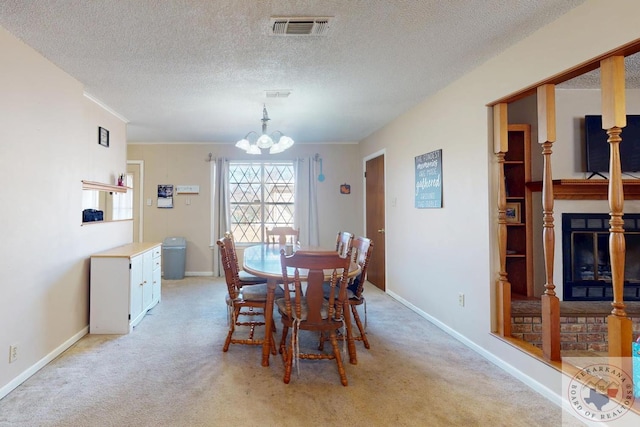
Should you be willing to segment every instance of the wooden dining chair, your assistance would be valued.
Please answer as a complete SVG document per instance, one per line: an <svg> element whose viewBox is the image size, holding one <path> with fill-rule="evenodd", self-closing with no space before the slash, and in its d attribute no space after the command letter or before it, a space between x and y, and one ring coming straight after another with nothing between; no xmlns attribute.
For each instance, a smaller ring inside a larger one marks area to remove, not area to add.
<svg viewBox="0 0 640 427"><path fill-rule="evenodd" d="M284 297L275 299L283 327L280 349L285 366L284 383L289 384L294 363L299 366L299 359L332 359L336 361L342 385L347 387L348 383L337 338L337 330L344 327L343 307L345 302L341 301L346 293L350 260L350 249L347 257L341 257L335 252L310 252L298 251L290 256L285 256L285 251L281 249L281 260L284 290ZM332 347L332 354L309 349L307 343L301 344L299 338L300 331L314 331L327 335ZM330 272L330 291L328 300L323 297L323 283ZM303 294L302 282L306 282L306 290ZM300 275L306 275L306 279L302 279ZM288 337L290 328L292 337Z"/></svg>
<svg viewBox="0 0 640 427"><path fill-rule="evenodd" d="M357 237L350 240L349 245L351 249L351 259L360 266L360 273L356 276L349 279L346 290L345 310L350 309L353 318L360 334L352 338L355 340L363 342L365 348L370 349L370 345L366 336L366 328L367 318L366 301L363 294L364 284L366 280L367 270L373 249L373 241L365 237ZM364 326L358 312L358 306L363 305L365 319ZM326 282L324 288L325 299L329 297L330 288ZM320 347L322 350L324 341L328 338L321 336ZM343 335L339 335L337 339L342 340L347 338Z"/></svg>
<svg viewBox="0 0 640 427"><path fill-rule="evenodd" d="M292 239L292 243L297 243L299 239L299 228L297 229L288 226L286 227L275 227L266 230L267 243L277 243L283 245L287 243L288 239Z"/></svg>
<svg viewBox="0 0 640 427"><path fill-rule="evenodd" d="M272 354L276 355L276 351L273 334L274 327L269 331L265 331L264 337L260 338L255 337L256 328L265 325L264 318L267 296L267 284L258 284L241 286L238 274L237 263L231 254L233 250L233 241L228 235L217 241L222 261L228 291L225 299L229 316L229 328L223 348L224 353L228 351L230 344L263 345L268 332L270 338ZM248 338L233 338L237 327L249 327ZM249 319L244 321L245 315ZM243 320L239 319L243 316Z"/></svg>
<svg viewBox="0 0 640 427"><path fill-rule="evenodd" d="M352 237L353 239L353 234L349 232L344 231L340 231L337 233L336 244L336 250L342 257L346 256L347 251L349 247Z"/></svg>
<svg viewBox="0 0 640 427"><path fill-rule="evenodd" d="M363 294L364 284L366 280L367 270L374 245L371 239L364 237L355 237L351 243L353 260L360 266L360 274L351 279L347 287L347 301L351 310L352 316L359 330L359 335L354 337L355 340L363 341L365 348L369 349L370 345L367 339L365 331L366 331L367 318L366 301ZM358 313L357 307L363 304L364 310L365 321L363 326L363 324Z"/></svg>
<svg viewBox="0 0 640 427"><path fill-rule="evenodd" d="M240 286L267 283L267 279L253 275L245 271L239 267L239 264L235 245L235 241L231 232L228 231L223 235L231 239L232 250L230 254L232 257L237 269L240 282Z"/></svg>

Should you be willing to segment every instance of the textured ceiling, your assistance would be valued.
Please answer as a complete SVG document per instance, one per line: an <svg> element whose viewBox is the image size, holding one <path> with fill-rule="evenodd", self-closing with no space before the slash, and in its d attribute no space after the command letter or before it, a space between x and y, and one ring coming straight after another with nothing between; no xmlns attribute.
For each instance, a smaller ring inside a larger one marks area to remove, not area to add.
<svg viewBox="0 0 640 427"><path fill-rule="evenodd" d="M337 142L361 140L442 87L583 2L579 0L223 0L208 1L180 0L0 0L0 24L85 85L86 92L129 120L128 137L129 141L195 141L234 142L251 130L259 130L264 102L272 119L268 130L281 130L299 142ZM332 16L326 37L285 37L268 35L271 16ZM291 90L289 98L265 98L266 90Z"/></svg>

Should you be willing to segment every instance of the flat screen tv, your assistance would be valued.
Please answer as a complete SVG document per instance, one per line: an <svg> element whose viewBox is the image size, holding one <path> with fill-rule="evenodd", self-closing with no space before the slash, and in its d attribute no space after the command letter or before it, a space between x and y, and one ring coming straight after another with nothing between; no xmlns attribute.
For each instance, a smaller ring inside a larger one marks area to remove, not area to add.
<svg viewBox="0 0 640 427"><path fill-rule="evenodd" d="M610 149L606 132L602 127L602 116L598 115L585 115L585 122L586 163L587 171L593 174L598 174L604 172L609 172L609 165ZM622 172L635 172L640 171L640 115L627 115L627 126L623 128L621 133L622 141L620 144L620 152L621 168Z"/></svg>

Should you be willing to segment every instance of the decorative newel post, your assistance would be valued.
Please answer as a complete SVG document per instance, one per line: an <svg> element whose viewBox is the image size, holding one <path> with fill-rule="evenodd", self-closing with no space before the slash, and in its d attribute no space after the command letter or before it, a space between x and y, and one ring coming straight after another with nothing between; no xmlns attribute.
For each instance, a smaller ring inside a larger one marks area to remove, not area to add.
<svg viewBox="0 0 640 427"><path fill-rule="evenodd" d="M507 232L506 211L506 194L504 168L505 156L508 149L508 137L507 104L503 103L493 106L494 132L494 152L497 158L499 166L498 209L498 239L500 268L497 286L497 293L498 333L502 336L511 336L511 285L508 280L506 269Z"/></svg>
<svg viewBox="0 0 640 427"><path fill-rule="evenodd" d="M555 292L555 286L553 282L555 237L553 212L554 202L551 162L552 147L556 137L555 92L555 85L548 84L537 87L538 125L538 142L542 145L543 163L542 205L543 209L543 247L546 282L544 293L541 297L542 323L542 344L543 354L546 359L557 361L561 359L560 333L560 315L559 300Z"/></svg>
<svg viewBox="0 0 640 427"><path fill-rule="evenodd" d="M626 250L622 216L623 216L624 197L621 170L619 145L622 139L620 135L622 128L626 126L625 87L624 56L614 56L601 61L602 121L602 125L609 135L608 142L610 146L610 156L608 197L610 212L609 246L613 293L612 311L608 319L608 344L610 357L630 357L632 344L632 321L627 317L623 300L624 282L625 254Z"/></svg>

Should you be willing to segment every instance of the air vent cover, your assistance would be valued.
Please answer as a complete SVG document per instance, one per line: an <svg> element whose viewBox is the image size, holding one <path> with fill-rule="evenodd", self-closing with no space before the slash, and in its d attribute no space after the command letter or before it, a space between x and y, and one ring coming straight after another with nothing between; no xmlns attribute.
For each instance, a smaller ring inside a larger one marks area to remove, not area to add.
<svg viewBox="0 0 640 427"><path fill-rule="evenodd" d="M330 17L272 17L270 22L271 26L271 35L288 36L325 36L329 29Z"/></svg>

